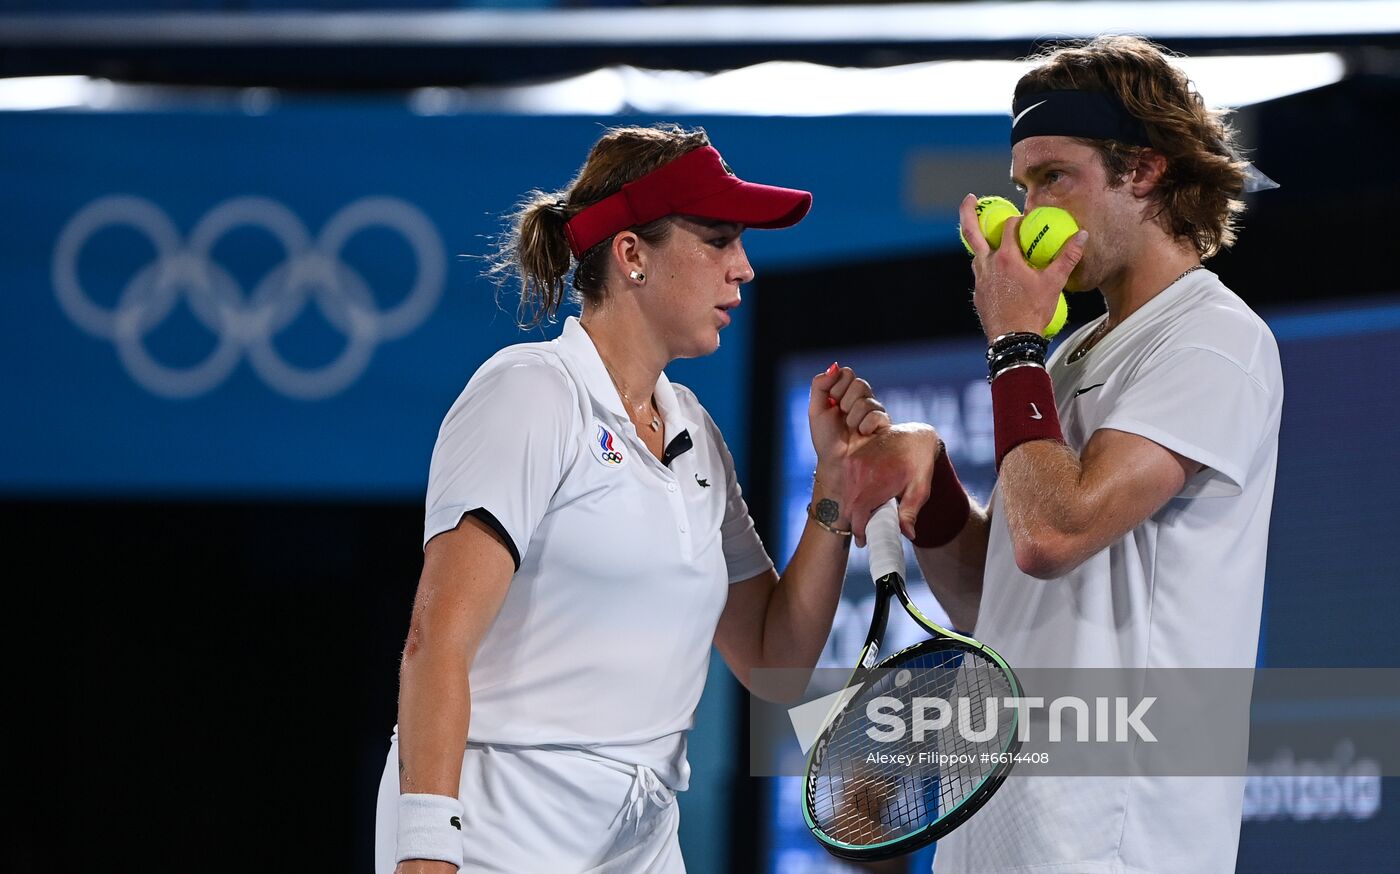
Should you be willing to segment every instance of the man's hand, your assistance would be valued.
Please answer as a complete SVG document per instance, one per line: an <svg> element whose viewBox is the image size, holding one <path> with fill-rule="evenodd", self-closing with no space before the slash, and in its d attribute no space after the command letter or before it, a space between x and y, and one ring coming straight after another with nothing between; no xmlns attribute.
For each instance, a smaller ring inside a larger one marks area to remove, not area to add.
<svg viewBox="0 0 1400 874"><path fill-rule="evenodd" d="M1019 247L1019 228L1023 218L1017 215L1006 220L1001 246L993 250L981 231L976 214L976 197L970 193L960 205L960 221L963 234L974 254L972 265L975 278L974 305L988 340L1007 333L1024 332L1040 335L1053 318L1060 293L1067 285L1070 275L1082 259L1088 234L1082 230L1073 236L1044 270L1037 270L1026 261Z"/></svg>
<svg viewBox="0 0 1400 874"><path fill-rule="evenodd" d="M866 524L875 511L893 497L898 497L901 531L910 538L914 537L914 524L919 511L928 498L933 469L941 444L938 434L931 426L919 423L907 423L883 429L853 446L846 461L844 474L847 502L852 514L852 528L858 545L864 545Z"/></svg>

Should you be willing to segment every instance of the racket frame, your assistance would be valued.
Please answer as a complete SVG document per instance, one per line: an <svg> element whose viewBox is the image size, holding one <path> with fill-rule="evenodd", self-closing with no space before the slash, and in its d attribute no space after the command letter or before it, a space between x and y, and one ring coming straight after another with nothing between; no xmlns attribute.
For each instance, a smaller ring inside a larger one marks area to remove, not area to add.
<svg viewBox="0 0 1400 874"><path fill-rule="evenodd" d="M863 685L868 677L925 651L956 649L982 654L1003 670L1010 685L1012 699L1022 697L1022 687L1010 665L994 650L975 639L944 628L924 615L909 597L902 574L893 571L874 580L876 600L868 633L858 661L843 689ZM916 831L888 841L865 845L854 845L829 835L816 823L812 813L812 798L829 739L843 724L857 693L837 700L822 732L808 754L803 789L803 816L809 831L833 856L856 861L873 861L887 859L915 851L941 838L959 826L984 805L1009 774L1020 746L1019 710L1012 710L1011 731L995 765L974 791L953 810ZM896 597L912 619L929 634L931 638L900 650L877 662L880 646L887 627L890 599Z"/></svg>

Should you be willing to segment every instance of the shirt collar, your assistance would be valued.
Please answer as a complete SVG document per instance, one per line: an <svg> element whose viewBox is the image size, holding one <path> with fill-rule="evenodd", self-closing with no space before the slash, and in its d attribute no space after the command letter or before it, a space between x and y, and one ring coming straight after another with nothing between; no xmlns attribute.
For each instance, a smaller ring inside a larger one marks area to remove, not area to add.
<svg viewBox="0 0 1400 874"><path fill-rule="evenodd" d="M570 316L565 319L563 330L557 342L561 351L575 364L591 397L621 420L628 420L628 413L624 408L618 391L591 338L577 317ZM674 388L663 370L659 376L653 391L657 407L663 422L665 442L668 446L682 431L695 432L696 425L687 418L679 403Z"/></svg>
<svg viewBox="0 0 1400 874"><path fill-rule="evenodd" d="M687 418L678 400L673 386L663 371L655 388L654 397L663 422L664 443L668 448L683 433L695 434L697 425Z"/></svg>
<svg viewBox="0 0 1400 874"><path fill-rule="evenodd" d="M576 317L570 316L565 319L563 330L557 341L559 348L575 366L583 381L585 387L592 399L623 420L627 418L619 393L591 338Z"/></svg>

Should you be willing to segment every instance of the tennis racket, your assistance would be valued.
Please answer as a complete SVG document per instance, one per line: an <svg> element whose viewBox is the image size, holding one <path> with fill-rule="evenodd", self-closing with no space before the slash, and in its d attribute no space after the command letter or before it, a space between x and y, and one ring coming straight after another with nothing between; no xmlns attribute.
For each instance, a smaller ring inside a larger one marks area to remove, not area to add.
<svg viewBox="0 0 1400 874"><path fill-rule="evenodd" d="M866 528L871 571L877 594L871 625L861 655L836 709L809 753L804 790L804 819L813 836L835 856L855 860L880 860L912 852L946 835L982 807L1006 778L1019 748L1017 708L995 706L998 701L1023 695L1019 682L1009 665L988 646L934 624L911 602L904 584L905 561L894 501L874 513ZM877 661L893 595L931 638ZM932 699L966 706L931 709L926 704ZM903 733L895 732L896 716Z"/></svg>

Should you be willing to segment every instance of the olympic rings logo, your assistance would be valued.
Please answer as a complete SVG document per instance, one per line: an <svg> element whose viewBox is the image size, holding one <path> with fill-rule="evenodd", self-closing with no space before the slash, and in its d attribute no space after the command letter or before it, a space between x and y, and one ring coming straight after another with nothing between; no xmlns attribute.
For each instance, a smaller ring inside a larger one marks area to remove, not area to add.
<svg viewBox="0 0 1400 874"><path fill-rule="evenodd" d="M351 203L332 216L314 241L298 217L280 202L250 195L227 200L208 211L184 240L162 209L139 197L118 195L100 198L77 212L61 231L54 250L52 274L58 304L81 331L112 342L125 369L136 382L156 395L177 399L196 398L224 382L246 352L250 365L264 382L285 396L305 400L324 399L340 392L360 378L379 343L406 336L424 322L436 306L444 287L446 267L443 245L432 222L414 206L393 197L367 197ZM131 275L111 309L98 305L80 284L78 262L85 247L98 232L111 227L128 227L148 237L157 257ZM340 258L344 245L355 235L371 227L389 228L410 244L416 263L414 284L402 302L380 309L365 278ZM234 277L211 257L212 248L227 232L240 227L260 228L274 237L286 257L246 294ZM272 342L313 300L324 319L347 339L343 350L327 364L311 368L297 367L283 358ZM183 296L195 318L216 337L213 350L201 361L187 367L172 367L155 359L145 340L173 311Z"/></svg>
<svg viewBox="0 0 1400 874"><path fill-rule="evenodd" d="M604 461L613 464L619 464L623 461L623 456L621 453L614 451L603 451L599 457Z"/></svg>

